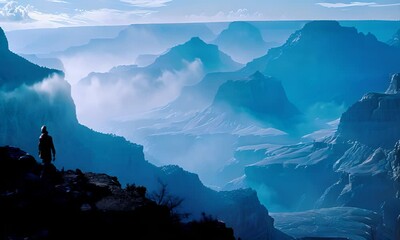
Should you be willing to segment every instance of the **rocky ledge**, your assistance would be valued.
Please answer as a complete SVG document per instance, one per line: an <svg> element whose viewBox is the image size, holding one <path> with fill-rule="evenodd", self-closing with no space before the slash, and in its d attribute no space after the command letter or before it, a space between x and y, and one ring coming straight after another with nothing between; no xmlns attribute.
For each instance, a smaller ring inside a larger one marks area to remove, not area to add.
<svg viewBox="0 0 400 240"><path fill-rule="evenodd" d="M123 189L117 178L103 174L89 172L85 173L78 169L74 170L58 170L53 165L45 166L38 163L32 156L17 148L0 146L0 239L7 239L165 239L235 239L232 229L226 227L224 223L204 214L202 220L183 223L182 216L178 213L158 195L157 199L150 198L146 192L146 188L141 186L128 185Z"/></svg>

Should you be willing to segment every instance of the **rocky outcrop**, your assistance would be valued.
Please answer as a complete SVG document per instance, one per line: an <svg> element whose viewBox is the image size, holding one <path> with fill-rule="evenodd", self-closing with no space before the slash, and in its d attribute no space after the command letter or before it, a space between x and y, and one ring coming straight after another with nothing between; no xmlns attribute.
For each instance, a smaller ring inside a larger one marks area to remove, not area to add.
<svg viewBox="0 0 400 240"><path fill-rule="evenodd" d="M353 105L342 115L338 129L338 136L350 141L357 141L372 147L377 147L392 148L400 138L400 97L397 93L399 86L399 74L396 74L392 77L390 86L386 92L386 94L374 93L367 94L359 101Z"/></svg>
<svg viewBox="0 0 400 240"><path fill-rule="evenodd" d="M47 175L43 176L44 166L38 164L34 158L19 149L10 147L0 147L0 235L2 239L69 239L73 238L86 239L121 239L125 238L146 239L219 239L234 240L233 230L221 222L211 217L205 217L201 220L185 223L167 206L156 202L146 197L146 187L130 185L123 189L117 178L102 174L89 172L85 173L79 170L60 171L55 168L47 169Z"/></svg>
<svg viewBox="0 0 400 240"><path fill-rule="evenodd" d="M216 94L213 105L218 106L224 111L226 111L226 107L230 108L237 114L246 114L262 122L266 125L270 124L276 128L286 130L291 128L299 122L301 114L299 110L288 100L284 89L280 82L270 77L266 77L258 71L244 80L228 81L220 86Z"/></svg>

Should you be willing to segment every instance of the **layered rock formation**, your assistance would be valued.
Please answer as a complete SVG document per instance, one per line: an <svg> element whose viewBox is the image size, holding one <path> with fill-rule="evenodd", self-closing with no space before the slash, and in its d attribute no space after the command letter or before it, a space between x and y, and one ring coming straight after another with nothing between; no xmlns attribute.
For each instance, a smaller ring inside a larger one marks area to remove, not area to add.
<svg viewBox="0 0 400 240"><path fill-rule="evenodd" d="M294 211L317 208L340 207L354 207L376 211L382 219L383 225L375 225L376 231L375 236L385 236L390 239L396 239L396 232L399 228L397 219L400 213L399 186L399 171L400 117L400 97L397 91L398 74L394 74L389 87L387 93L368 93L362 99L351 106L342 116L336 134L320 142L307 143L273 149L265 149L266 157L261 161L246 168L246 183L258 190L261 201L271 207L273 211L279 210Z"/></svg>
<svg viewBox="0 0 400 240"><path fill-rule="evenodd" d="M352 106L343 114L339 125L338 134L339 136L349 140L357 141L372 147L377 147L392 148L399 139L400 133L400 95L398 94L400 78L398 74L394 74L391 80L391 84L385 94L373 93L367 94L358 102Z"/></svg>
<svg viewBox="0 0 400 240"><path fill-rule="evenodd" d="M283 46L271 49L266 55L249 63L243 70L250 74L258 69L264 74L272 76L281 81L289 97L302 111L319 102L333 102L339 105L343 103L347 106L358 100L365 92L381 92L385 90L387 76L399 72L400 50L378 41L374 35L359 33L355 28L343 27L336 21L313 21L306 24L304 28L292 34Z"/></svg>
<svg viewBox="0 0 400 240"><path fill-rule="evenodd" d="M216 94L213 105L218 106L222 108L227 107L238 114L244 113L260 121L266 125L271 125L279 129L286 130L292 128L300 121L300 111L288 100L284 89L279 81L270 77L266 77L258 71L245 80L229 81L220 86Z"/></svg>

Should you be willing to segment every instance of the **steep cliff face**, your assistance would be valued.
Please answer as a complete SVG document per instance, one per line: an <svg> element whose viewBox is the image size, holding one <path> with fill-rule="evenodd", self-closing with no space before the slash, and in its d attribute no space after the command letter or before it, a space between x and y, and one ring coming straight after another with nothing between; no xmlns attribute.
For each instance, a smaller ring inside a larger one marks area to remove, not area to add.
<svg viewBox="0 0 400 240"><path fill-rule="evenodd" d="M337 132L333 135L320 142L308 143L282 147L277 149L265 149L266 157L261 161L245 168L247 184L257 189L261 201L270 205L273 212L276 209L293 211L316 208L345 207L354 207L371 210L378 213L389 233L389 239L397 239L395 233L398 229L398 217L400 213L399 186L399 163L400 115L400 99L397 90L397 83L398 75L394 74L387 93L369 93L349 108L342 116ZM379 234L387 234L387 231L380 226L374 226Z"/></svg>
<svg viewBox="0 0 400 240"><path fill-rule="evenodd" d="M400 95L398 94L399 86L399 74L394 74L391 80L391 83L386 93L387 94L372 93L366 94L361 100L350 107L342 116L339 126L338 135L348 140L358 141L367 145L374 147L392 148L396 142L400 137Z"/></svg>
<svg viewBox="0 0 400 240"><path fill-rule="evenodd" d="M361 100L354 104L342 115L337 132L332 143L332 148L341 153L340 156L334 164L333 169L344 174L335 184L328 188L320 200L325 206L330 205L336 205L357 206L373 210L377 210L381 209L381 205L384 204L383 211L385 211L386 207L396 202L398 187L395 183L396 181L396 169L394 166L396 162L396 154L397 144L400 138L400 96L397 91L398 87L398 74L393 74L389 88L385 94L381 93L370 93L365 95ZM368 197L373 194L374 198Z"/></svg>

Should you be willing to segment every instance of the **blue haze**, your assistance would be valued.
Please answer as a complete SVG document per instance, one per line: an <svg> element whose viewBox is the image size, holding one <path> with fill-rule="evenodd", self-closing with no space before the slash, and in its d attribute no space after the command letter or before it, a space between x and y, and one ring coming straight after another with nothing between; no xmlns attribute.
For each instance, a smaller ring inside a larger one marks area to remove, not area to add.
<svg viewBox="0 0 400 240"><path fill-rule="evenodd" d="M102 28L66 28L10 32L11 50L15 49L22 54L34 54L31 60L44 65L62 62L65 72L35 65L8 50L8 44L4 34L0 38L1 65L0 72L0 111L3 117L0 126L0 144L17 146L35 154L38 131L43 123L47 124L60 154L56 163L58 167L81 168L86 171L99 171L117 176L124 183L133 182L147 186L149 190L157 190L157 179L167 182L173 193L186 199L182 211L192 211L194 217L206 210L230 224L243 239L283 239L280 231L274 228L268 210L277 216L279 229L295 237L337 237L356 236L362 239L396 239L400 226L396 219L400 216L399 185L399 90L400 54L395 35L400 29L399 21L311 21L231 23L161 24L123 26ZM332 228L326 226L326 221L309 222L303 219L315 216L328 219L336 214L353 220L343 225L337 221ZM291 226L290 221L313 231L308 234ZM335 230L342 226L345 232L335 236ZM139 66L138 59L147 58L147 63ZM365 234L366 226L373 234ZM26 36L33 33L36 37L30 39Z"/></svg>

